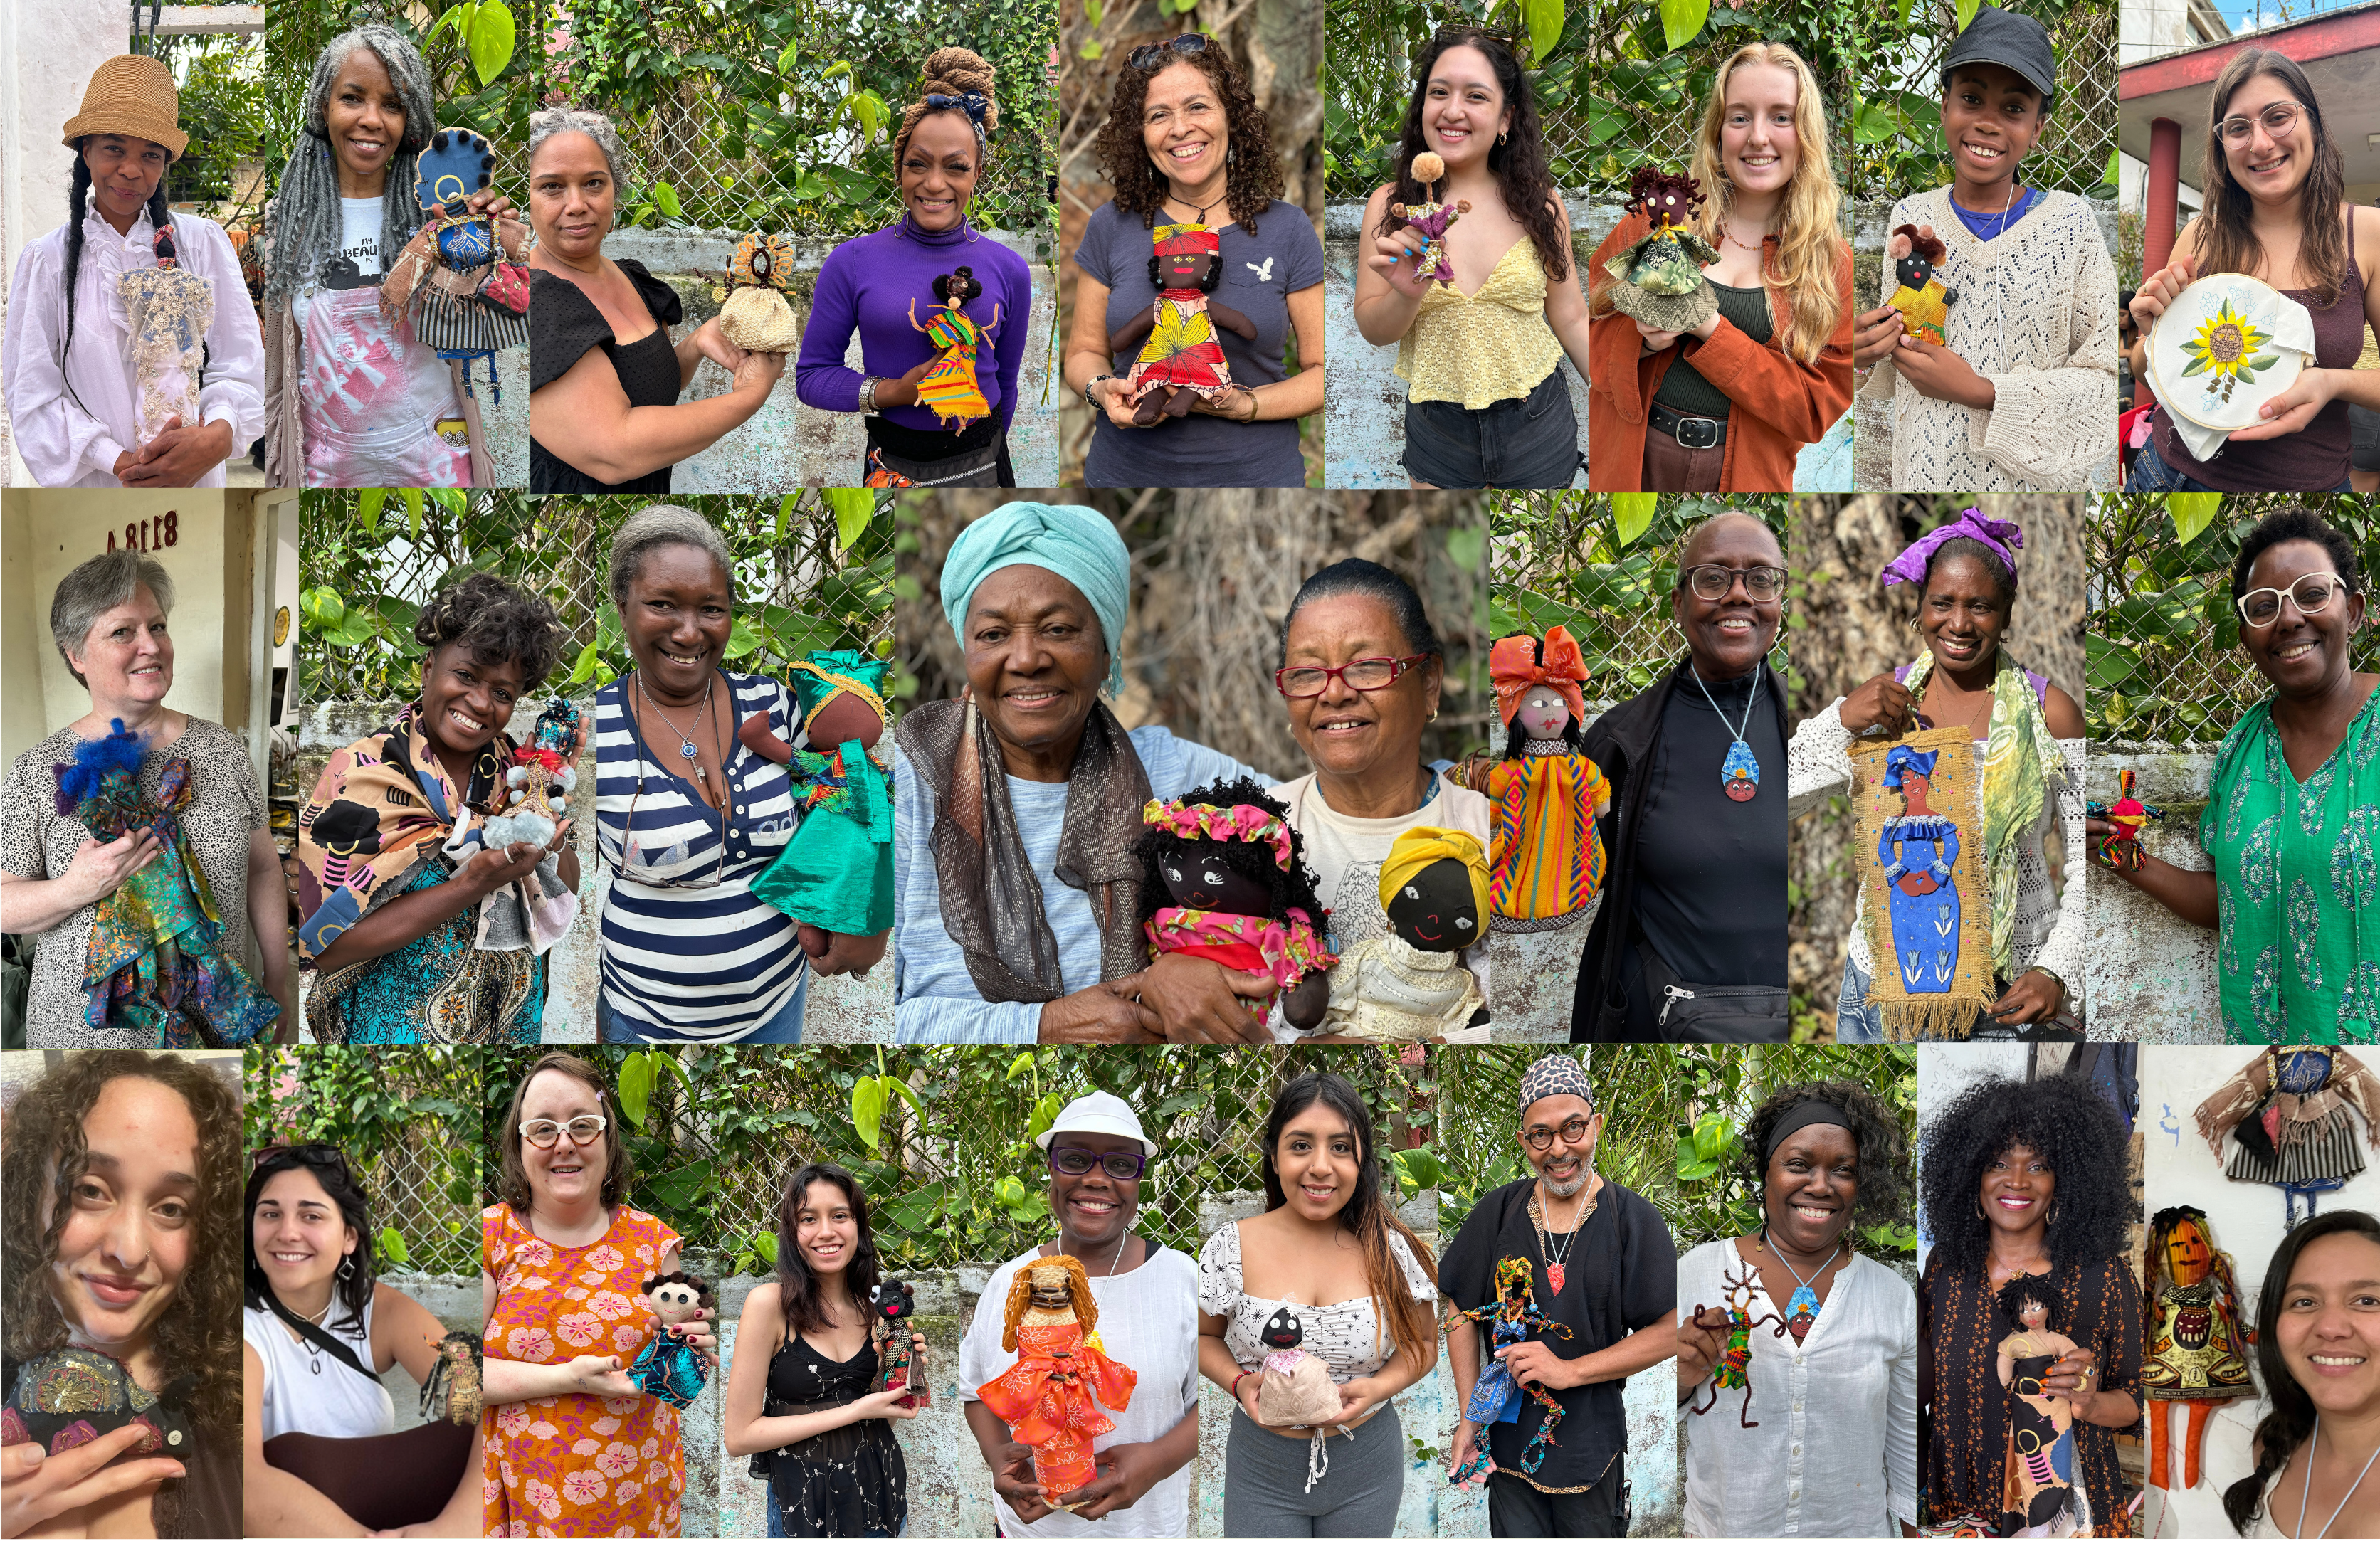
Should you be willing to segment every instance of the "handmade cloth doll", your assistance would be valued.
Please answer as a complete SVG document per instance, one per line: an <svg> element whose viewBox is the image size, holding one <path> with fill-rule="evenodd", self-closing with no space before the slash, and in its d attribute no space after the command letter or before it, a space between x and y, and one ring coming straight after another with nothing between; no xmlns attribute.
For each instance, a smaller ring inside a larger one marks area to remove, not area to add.
<svg viewBox="0 0 2380 1544"><path fill-rule="evenodd" d="M1194 396L1214 401L1233 387L1229 365L1214 329L1220 325L1253 343L1257 335L1255 324L1237 309L1208 301L1220 280L1220 234L1201 224L1184 223L1155 226L1148 277L1159 292L1150 311L1113 332L1109 345L1111 356L1138 346L1139 354L1126 379L1126 397L1136 404L1135 422L1146 427L1167 416L1186 416Z"/></svg>
<svg viewBox="0 0 2380 1544"><path fill-rule="evenodd" d="M1612 788L1595 762L1583 755L1585 669L1581 647L1563 626L1556 625L1542 641L1523 633L1499 639L1490 650L1490 674L1500 717L1508 730L1504 759L1489 771L1486 791L1494 808L1490 861L1491 932L1531 933L1559 929L1574 920L1598 894L1607 855L1595 819L1609 810Z"/></svg>
<svg viewBox="0 0 2380 1544"><path fill-rule="evenodd" d="M1107 1356L1096 1330L1099 1310L1082 1264L1073 1256L1057 1255L1035 1260L1015 1273L1005 1302L1002 1348L1019 1353L1017 1362L978 1390L978 1398L1010 1429L1013 1439L1033 1451L1034 1477L1050 1505L1072 1512L1061 1499L1089 1484L1097 1476L1092 1441L1116 1429L1107 1411L1127 1410L1138 1374Z"/></svg>
<svg viewBox="0 0 2380 1544"><path fill-rule="evenodd" d="M2350 1111L2362 1114L2367 1129L2380 1126L2380 1080L2344 1048L2318 1044L2268 1047L2196 1109L2197 1128L2219 1161L2227 1136L2236 1143L2225 1172L2229 1180L2275 1186L2284 1193L2286 1222L2294 1227L2301 1199L2308 1217L2313 1216L2319 1194L2338 1189L2366 1166Z"/></svg>
<svg viewBox="0 0 2380 1544"><path fill-rule="evenodd" d="M424 212L424 223L393 262L380 290L381 310L390 320L410 311L415 336L443 359L459 362L463 391L471 394L471 361L486 359L492 398L502 401L494 367L496 352L527 344L528 281L525 256L502 250L494 221L469 212L468 199L492 184L494 155L489 141L468 129L439 128L418 159L415 195Z"/></svg>
<svg viewBox="0 0 2380 1544"><path fill-rule="evenodd" d="M2070 1397L2048 1391L2043 1381L2052 1365L2076 1346L2061 1328L2065 1309L2061 1293L2044 1276L2018 1276L1998 1292L1997 1304L2010 1331L1998 1344L1996 1368L1998 1381L2008 1393L2009 1419L1999 1537L2069 1537L2087 1530L2079 1514L2086 1502L2075 1481L2074 1411Z"/></svg>
<svg viewBox="0 0 2380 1544"><path fill-rule="evenodd" d="M2106 819L2119 829L2098 839L2098 856L2114 868L2138 870L2144 855L2140 838L2146 823L2164 820L2164 812L2160 807L2143 803L2134 794L2136 773L2132 768L2119 769L2119 799L2110 805L2090 801L2085 809L2088 816Z"/></svg>
<svg viewBox="0 0 2380 1544"><path fill-rule="evenodd" d="M933 282L933 295L940 307L924 325L917 321L914 298L909 308L912 326L927 335L938 353L932 366L917 383L918 403L937 414L938 427L959 430L990 415L990 408L979 383L980 351L990 331L1001 323L1001 307L996 301L990 322L979 325L964 312L964 304L980 296L984 289L968 266L959 266L950 274L938 275Z"/></svg>
<svg viewBox="0 0 2380 1544"><path fill-rule="evenodd" d="M1744 1393L1738 1417L1741 1429L1756 1429L1760 1423L1749 1421L1750 1381L1750 1335L1755 1329L1773 1324L1772 1336L1782 1336L1789 1325L1772 1311L1755 1318L1749 1312L1759 1278L1747 1262L1736 1275L1722 1272L1720 1281L1728 1298L1715 1309L1697 1303L1690 1319L1697 1323L1707 1311L1723 1314L1730 1335L1710 1375L1710 1398L1707 1404L1699 1402L1699 1393L1689 1407L1689 1415L1702 1416L1717 1408L1721 1393L1740 1389Z"/></svg>
<svg viewBox="0 0 2380 1544"><path fill-rule="evenodd" d="M640 1288L661 1322L651 1338L626 1370L638 1389L684 1411L704 1391L712 1358L689 1342L688 1331L703 1329L705 1316L715 1305L715 1295L702 1277L681 1271L647 1276Z"/></svg>
<svg viewBox="0 0 2380 1544"><path fill-rule="evenodd" d="M212 281L177 266L174 228L170 220L153 235L155 268L128 270L119 277L118 287L138 390L137 422L140 445L151 443L176 416L188 428L200 420L200 389L206 333L214 321L216 301Z"/></svg>
<svg viewBox="0 0 2380 1544"><path fill-rule="evenodd" d="M1319 1022L1328 995L1326 973L1337 961L1318 935L1317 921L1325 915L1299 833L1287 821L1288 809L1252 779L1241 778L1203 786L1174 801L1149 800L1143 809L1144 832L1133 848L1142 865L1141 923L1153 959L1166 953L1184 953L1213 960L1228 970L1271 977L1277 989L1261 999L1243 1001L1261 1018L1285 991L1284 1018L1302 1030Z"/></svg>
<svg viewBox="0 0 2380 1544"><path fill-rule="evenodd" d="M1257 1389L1256 1417L1264 1426L1314 1428L1336 1421L1344 1405L1325 1361L1302 1348L1303 1326L1293 1306L1283 1306L1268 1320L1258 1338L1268 1350L1260 1364L1263 1376Z"/></svg>
<svg viewBox="0 0 2380 1544"><path fill-rule="evenodd" d="M500 848L525 841L541 847L552 843L577 778L570 762L580 718L577 706L558 694L538 717L531 742L516 752L515 765L505 772L507 808L486 823L486 841Z"/></svg>
<svg viewBox="0 0 2380 1544"><path fill-rule="evenodd" d="M1516 1380L1502 1358L1492 1354L1527 1341L1533 1333L1558 1331L1568 1336L1569 1328L1537 1312L1534 1301L1534 1266L1524 1257L1508 1257L1500 1261L1496 1270L1497 1301L1475 1309L1457 1310L1453 1317L1488 1324L1492 1339L1491 1355L1485 1359L1463 1414L1464 1418L1483 1426L1498 1422L1518 1422L1530 1398L1546 1410L1542 1422L1524 1446L1520 1466L1524 1473L1535 1473L1541 1466L1547 1446L1555 1445L1554 1432L1564 1413L1563 1405L1542 1387Z"/></svg>
<svg viewBox="0 0 2380 1544"><path fill-rule="evenodd" d="M222 947L223 920L180 819L194 796L188 760L177 755L164 762L153 804L140 790L144 742L117 718L105 737L78 742L74 762L55 764L57 813L78 819L103 844L135 829L147 829L161 841L161 852L95 904L85 965L86 1022L91 1027L132 1028L154 1036L159 1049L243 1047L281 1016L278 1004L258 987L236 952Z"/></svg>
<svg viewBox="0 0 2380 1544"><path fill-rule="evenodd" d="M755 231L743 237L726 268L727 293L719 312L720 332L735 346L756 352L780 355L797 348L800 332L784 293L792 285L795 255L787 238Z"/></svg>
<svg viewBox="0 0 2380 1544"><path fill-rule="evenodd" d="M1893 261L1898 286L1886 302L1901 314L1904 335L1943 345L1948 307L1957 300L1956 293L1944 287L1933 275L1947 255L1946 247L1929 226L1905 224L1896 227L1887 243L1887 257Z"/></svg>
<svg viewBox="0 0 2380 1544"><path fill-rule="evenodd" d="M0 1407L0 1445L36 1444L55 1455L129 1425L141 1426L147 1433L125 1455L127 1459L155 1454L188 1461L195 1451L195 1434L183 1406L196 1388L196 1374L182 1373L160 1395L140 1388L122 1364L100 1352L71 1345L30 1359L20 1367L6 1405Z"/></svg>
<svg viewBox="0 0 2380 1544"><path fill-rule="evenodd" d="M1392 933L1356 943L1330 972L1324 1031L1365 1040L1410 1042L1434 1039L1466 1026L1484 1000L1475 976L1462 964L1462 951L1481 939L1488 912L1488 861L1475 838L1452 828L1415 826L1399 835L1381 868L1379 893Z"/></svg>
<svg viewBox="0 0 2380 1544"><path fill-rule="evenodd" d="M793 792L803 812L802 821L782 853L752 885L753 894L802 924L800 944L814 959L826 952L828 932L871 937L892 927L892 820L889 780L867 753L883 737L890 712L880 694L891 663L850 651L814 651L794 665L791 684L803 713L803 733L812 749L795 749L769 731L767 714L755 714L741 725L738 739L757 754L791 768Z"/></svg>
<svg viewBox="0 0 2380 1544"><path fill-rule="evenodd" d="M908 1282L895 1278L880 1282L869 1293L871 1339L878 1345L881 1374L879 1392L899 1388L912 1391L919 1386L913 1365L914 1344L908 1325L917 1313L914 1295ZM913 1395L898 1402L905 1408L913 1408L922 1401Z"/></svg>
<svg viewBox="0 0 2380 1544"><path fill-rule="evenodd" d="M443 1420L459 1427L477 1428L483 1409L483 1348L480 1335L468 1331L448 1332L438 1343L439 1360L428 1381L420 1387L419 1411L425 1421Z"/></svg>
<svg viewBox="0 0 2380 1544"><path fill-rule="evenodd" d="M1977 820L1978 785L1974 747L1966 726L1917 731L1898 742L1861 745L1851 752L1862 822L1862 852L1875 855L1864 877L1864 914L1876 969L1867 1003L1880 1007L1888 1040L1963 1037L1997 995L1992 988L1991 911L1976 843L1969 839Z"/></svg>
<svg viewBox="0 0 2380 1544"><path fill-rule="evenodd" d="M1605 291L1615 309L1653 330L1676 332L1690 332L1717 312L1716 296L1701 270L1719 259L1718 251L1685 224L1705 198L1696 180L1684 175L1666 174L1649 163L1633 173L1626 212L1643 214L1652 223L1648 234L1606 260L1605 269L1614 281Z"/></svg>
<svg viewBox="0 0 2380 1544"><path fill-rule="evenodd" d="M1441 203L1435 201L1435 185L1446 173L1442 157L1426 151L1413 158L1410 174L1433 201L1411 205L1392 201L1388 211L1427 237L1427 246L1416 257L1416 277L1452 285L1454 275L1444 240L1447 233L1462 215L1472 211L1468 199Z"/></svg>
<svg viewBox="0 0 2380 1544"><path fill-rule="evenodd" d="M2148 1404L2151 1487L2168 1489L2168 1409L2175 1401L2187 1405L2182 1488L2197 1486L2206 1414L2218 1404L2256 1393L2241 1348L2244 1342L2240 1318L2242 1303L2228 1257L2215 1247L2204 1212L2192 1206L2162 1209L2152 1221L2144 1258L2145 1315L2148 1335L2141 1379Z"/></svg>

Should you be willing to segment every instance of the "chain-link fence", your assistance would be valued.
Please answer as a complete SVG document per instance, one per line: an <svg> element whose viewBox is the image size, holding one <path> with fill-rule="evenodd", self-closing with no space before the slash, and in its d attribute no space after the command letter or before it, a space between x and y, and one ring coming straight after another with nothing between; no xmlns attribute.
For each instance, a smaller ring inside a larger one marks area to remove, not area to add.
<svg viewBox="0 0 2380 1544"><path fill-rule="evenodd" d="M421 649L411 633L418 613L440 590L473 572L494 572L552 603L566 633L553 682L591 689L625 671L630 663L609 587L609 546L621 523L650 501L641 498L541 498L520 493L378 490L307 492L300 505L302 622L298 650L307 701L404 699L418 689ZM732 668L774 673L810 649L864 649L884 657L892 650L892 514L863 492L807 490L777 500L689 495L676 501L712 521L733 554L738 610L725 657Z"/></svg>
<svg viewBox="0 0 2380 1544"><path fill-rule="evenodd" d="M1596 1149L1595 1166L1602 1176L1649 1200L1667 1216L1676 1201L1676 1123L1694 1090L1669 1046L1598 1044L1574 1052L1538 1045L1453 1046L1439 1052L1432 1065L1446 1114L1438 1152L1443 1172L1439 1219L1442 1236L1450 1242L1480 1198L1530 1173L1518 1140L1520 1085L1529 1067L1548 1055L1574 1055L1585 1065L1606 1124Z"/></svg>
<svg viewBox="0 0 2380 1544"><path fill-rule="evenodd" d="M2240 620L2230 591L2230 573L2242 540L2264 517L2287 508L2309 508L2350 537L2365 576L2380 571L2380 514L2369 495L2223 494L2212 517L2188 544L2180 541L2173 507L2165 496L2104 495L2092 499L2086 517L2089 562L2086 722L2094 740L2212 744L2220 740L2244 712L2274 693L2240 642ZM2353 668L2380 670L2380 636L2368 625L2349 635Z"/></svg>
<svg viewBox="0 0 2380 1544"><path fill-rule="evenodd" d="M382 1269L469 1276L480 1269L480 1173L476 1156L482 1145L481 1055L476 1048L416 1045L339 1047L282 1045L251 1050L245 1061L245 1135L249 1152L270 1145L323 1143L338 1148L366 1198Z"/></svg>

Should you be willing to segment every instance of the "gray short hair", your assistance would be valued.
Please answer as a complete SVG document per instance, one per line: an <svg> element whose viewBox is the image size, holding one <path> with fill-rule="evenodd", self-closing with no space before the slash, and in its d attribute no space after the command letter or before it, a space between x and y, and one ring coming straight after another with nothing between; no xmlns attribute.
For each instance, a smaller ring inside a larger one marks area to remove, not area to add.
<svg viewBox="0 0 2380 1544"><path fill-rule="evenodd" d="M602 114L582 109L548 109L529 114L528 156L532 163L542 144L561 133L579 133L590 138L603 156L615 187L621 182L619 166L625 153L612 120Z"/></svg>
<svg viewBox="0 0 2380 1544"><path fill-rule="evenodd" d="M615 534L612 546L609 573L610 588L615 606L625 612L628 587L640 573L647 555L660 548L681 545L698 548L714 559L733 585L735 564L726 544L711 523L699 513L680 506L658 505L642 510L625 521Z"/></svg>
<svg viewBox="0 0 2380 1544"><path fill-rule="evenodd" d="M49 617L55 645L79 685L88 686L87 679L73 667L69 649L81 650L92 628L103 614L131 598L139 585L149 586L161 609L170 614L174 602L174 583L161 563L128 548L91 558L76 567L57 585Z"/></svg>

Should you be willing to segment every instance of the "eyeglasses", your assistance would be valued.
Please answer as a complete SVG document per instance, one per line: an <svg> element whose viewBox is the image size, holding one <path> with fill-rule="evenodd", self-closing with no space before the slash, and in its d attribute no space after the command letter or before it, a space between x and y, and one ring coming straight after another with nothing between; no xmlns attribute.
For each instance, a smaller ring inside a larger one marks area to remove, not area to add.
<svg viewBox="0 0 2380 1544"><path fill-rule="evenodd" d="M1765 565L1739 569L1715 564L1701 564L1685 569L1682 575L1693 594L1701 599L1714 601L1727 597L1740 575L1749 599L1758 602L1773 600L1781 596L1788 573L1784 568Z"/></svg>
<svg viewBox="0 0 2380 1544"><path fill-rule="evenodd" d="M1169 54L1187 58L1202 54L1208 46L1208 40L1201 34L1192 32L1180 34L1164 42L1145 44L1131 51L1127 56L1127 65L1135 70L1153 71L1169 61Z"/></svg>
<svg viewBox="0 0 2380 1544"><path fill-rule="evenodd" d="M256 1150L250 1154L251 1171L261 1168L269 1163L285 1158L287 1164L274 1163L277 1168L293 1164L334 1169L343 1176L349 1173L345 1154L336 1146L323 1143L298 1144L272 1144Z"/></svg>
<svg viewBox="0 0 2380 1544"><path fill-rule="evenodd" d="M1285 696L1295 699L1317 697L1324 694L1334 676L1360 694L1383 690L1402 676L1433 656L1422 654L1402 658L1370 657L1353 661L1342 667L1293 667L1275 671L1276 688Z"/></svg>
<svg viewBox="0 0 2380 1544"><path fill-rule="evenodd" d="M1054 1146L1049 1151L1051 1166L1056 1172L1072 1176L1087 1175L1096 1164L1108 1177L1123 1182L1140 1178L1148 1163L1147 1154L1137 1152L1111 1151L1102 1153L1080 1147Z"/></svg>
<svg viewBox="0 0 2380 1544"><path fill-rule="evenodd" d="M523 1140L540 1150L552 1149L565 1133L574 1146L589 1146L602 1136L608 1125L606 1116L596 1115L573 1117L566 1125L549 1120L537 1120L523 1123L518 1128Z"/></svg>
<svg viewBox="0 0 2380 1544"><path fill-rule="evenodd" d="M2262 628L2271 625L2278 620L2282 597L2286 595L2294 604L2301 616L2310 617L2322 613L2347 586L2337 573L2322 573L2303 575L2286 590L2261 588L2245 593L2235 603L2245 625Z"/></svg>
<svg viewBox="0 0 2380 1544"><path fill-rule="evenodd" d="M2246 143L2254 124L2261 123L2270 138L2277 139L2288 136L2305 109L2301 104L2294 103L2274 103L2252 119L2242 115L2225 118L2216 125L2216 132L2225 144L2235 147Z"/></svg>
<svg viewBox="0 0 2380 1544"><path fill-rule="evenodd" d="M1574 1145L1585 1140L1591 1122L1587 1117L1572 1117L1562 1124L1558 1130L1542 1126L1528 1128L1521 1133L1523 1140L1532 1151L1544 1152L1549 1148L1557 1135L1567 1144Z"/></svg>

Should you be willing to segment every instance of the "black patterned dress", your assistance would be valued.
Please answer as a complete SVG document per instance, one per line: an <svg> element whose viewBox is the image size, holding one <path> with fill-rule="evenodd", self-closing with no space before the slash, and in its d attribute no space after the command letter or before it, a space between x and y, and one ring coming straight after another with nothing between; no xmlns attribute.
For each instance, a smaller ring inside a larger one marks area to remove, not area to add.
<svg viewBox="0 0 2380 1544"><path fill-rule="evenodd" d="M771 1537L845 1538L901 1535L906 1519L906 1470L904 1454L886 1418L856 1421L754 1458L755 1474L765 1468L781 1526ZM852 1358L838 1362L795 1334L779 1350L769 1365L763 1413L767 1417L808 1413L853 1402L876 1389L880 1363L874 1344L866 1342Z"/></svg>

